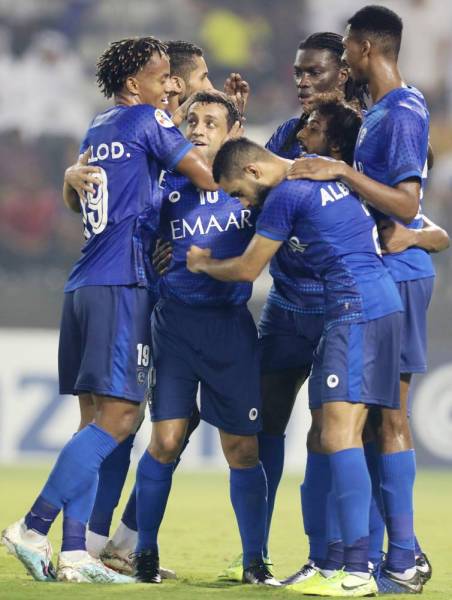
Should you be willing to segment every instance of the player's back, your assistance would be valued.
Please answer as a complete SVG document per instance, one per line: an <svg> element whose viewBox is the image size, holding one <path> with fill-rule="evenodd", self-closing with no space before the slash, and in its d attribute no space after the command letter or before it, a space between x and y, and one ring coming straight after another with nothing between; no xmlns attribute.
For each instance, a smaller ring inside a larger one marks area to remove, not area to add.
<svg viewBox="0 0 452 600"><path fill-rule="evenodd" d="M417 229L423 227L422 212L422 204L424 189L427 177L427 162L429 127L429 114L423 95L414 87L403 87L392 90L376 103L364 116L355 151L355 167L369 177L388 186L395 186L402 181L416 177L421 183L420 208L415 218L407 227ZM422 249L412 247L399 254L384 255L384 261L396 281L415 279L433 276L434 272L432 261L428 253ZM377 221L388 217L372 209Z"/></svg>
<svg viewBox="0 0 452 600"><path fill-rule="evenodd" d="M213 258L224 259L242 254L246 248L254 233L255 219L254 211L243 208L239 201L220 190L216 192L208 192L197 189L187 178L173 173L165 173L162 181L164 192L161 216L161 236L172 243L172 262L167 272L160 280L160 293L163 298L172 298L184 303L197 306L213 306L238 305L246 303L251 294L252 287L251 283L222 282L203 274L193 274L186 268L186 254L191 245L211 248Z"/></svg>
<svg viewBox="0 0 452 600"><path fill-rule="evenodd" d="M257 225L257 232L271 237L274 232L274 239L287 240L278 252L279 260L284 263L286 272L297 273L299 257L304 265L308 266L324 281L327 319L344 318L377 318L401 308L399 295L389 274L381 259L376 225L374 220L366 208L347 186L337 181L318 182L305 180L291 181L285 180L269 193Z"/></svg>
<svg viewBox="0 0 452 600"><path fill-rule="evenodd" d="M86 241L82 251L82 255L72 271L65 289L71 291L85 285L116 285L145 284L145 274L140 239L135 233L137 217L146 210L148 226L155 231L158 226L158 218L161 201L161 191L158 185L158 176L164 160L175 165L191 145L183 137L164 112L147 105L115 106L98 115L93 121L81 146L81 151L91 148L90 164L100 167L99 184L95 186L95 194L85 194L81 200L82 216Z"/></svg>

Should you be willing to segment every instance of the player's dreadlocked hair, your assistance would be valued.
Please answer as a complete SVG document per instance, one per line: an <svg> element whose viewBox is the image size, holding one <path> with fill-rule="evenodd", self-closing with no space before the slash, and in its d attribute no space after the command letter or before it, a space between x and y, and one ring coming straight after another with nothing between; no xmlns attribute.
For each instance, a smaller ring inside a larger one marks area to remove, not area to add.
<svg viewBox="0 0 452 600"><path fill-rule="evenodd" d="M219 104L225 107L227 111L227 123L228 129L229 131L236 121L241 122L242 118L238 109L234 102L224 93L216 90L207 90L198 92L191 96L191 100L187 110L187 115L193 103Z"/></svg>
<svg viewBox="0 0 452 600"><path fill-rule="evenodd" d="M326 118L327 124L326 135L330 148L334 147L338 149L341 154L341 159L345 161L349 166L353 164L354 153L356 142L362 122L362 115L358 104L353 105L344 101L342 93L329 93L319 95L309 107L309 114L315 111L318 115Z"/></svg>
<svg viewBox="0 0 452 600"><path fill-rule="evenodd" d="M97 63L96 76L99 87L102 93L108 98L121 91L127 78L136 74L150 60L152 55L156 52L161 57L167 54L167 48L165 44L154 37L149 36L140 38L128 38L110 43L109 47L105 50L99 58Z"/></svg>
<svg viewBox="0 0 452 600"><path fill-rule="evenodd" d="M193 43L185 41L178 40L176 41L168 41L164 43L167 45L167 52L170 58L171 75L178 76L182 78L187 84L191 71L196 68L195 56L202 57L203 55L203 49Z"/></svg>
<svg viewBox="0 0 452 600"><path fill-rule="evenodd" d="M317 50L327 50L335 59L339 68L346 66L342 59L343 50L342 37L340 34L329 32L319 32L311 35L304 40L299 44L299 50L306 50L310 49ZM365 101L366 87L357 83L349 76L345 86L344 92L346 101L357 101L362 109L366 108ZM283 150L288 151L295 142L297 134L304 126L307 119L306 114L302 114L294 130L288 136L283 145Z"/></svg>

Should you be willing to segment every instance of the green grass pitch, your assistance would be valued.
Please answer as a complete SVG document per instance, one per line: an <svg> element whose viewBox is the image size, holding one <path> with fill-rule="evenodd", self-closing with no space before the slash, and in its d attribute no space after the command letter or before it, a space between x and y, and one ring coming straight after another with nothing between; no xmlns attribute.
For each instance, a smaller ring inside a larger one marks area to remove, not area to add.
<svg viewBox="0 0 452 600"><path fill-rule="evenodd" d="M296 598L299 594L242 585L216 582L216 575L239 551L239 538L229 500L226 467L224 473L184 473L182 469L175 476L173 488L160 538L161 563L178 571L179 581L164 582L160 587L140 584L127 586L109 586L82 584L48 584L35 582L26 575L21 565L1 547L0 552L0 598L5 600L28 599L97 599L106 598L199 599L278 598L285 599ZM418 476L416 491L416 530L433 563L434 577L424 589L423 600L452 600L452 476L450 472L421 471ZM271 547L276 576L282 578L297 570L307 555L306 539L302 530L299 507L299 477L287 476L283 479L278 497L271 540ZM39 492L48 470L41 467L1 467L0 524L2 528L25 513L34 497ZM52 531L53 548L59 549L60 523Z"/></svg>

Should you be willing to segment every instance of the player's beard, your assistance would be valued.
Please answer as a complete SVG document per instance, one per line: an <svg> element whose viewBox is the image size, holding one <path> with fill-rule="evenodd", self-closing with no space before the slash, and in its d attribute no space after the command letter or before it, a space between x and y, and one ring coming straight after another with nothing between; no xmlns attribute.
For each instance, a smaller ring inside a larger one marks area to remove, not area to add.
<svg viewBox="0 0 452 600"><path fill-rule="evenodd" d="M256 207L261 208L263 205L269 192L270 192L271 188L270 186L266 186L258 183L255 183L255 202L252 204Z"/></svg>

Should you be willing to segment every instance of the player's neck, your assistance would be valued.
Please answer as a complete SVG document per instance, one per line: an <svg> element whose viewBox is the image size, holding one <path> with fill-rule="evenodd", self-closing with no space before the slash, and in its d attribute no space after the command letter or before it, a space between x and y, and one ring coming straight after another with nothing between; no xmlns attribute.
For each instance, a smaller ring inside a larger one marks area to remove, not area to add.
<svg viewBox="0 0 452 600"><path fill-rule="evenodd" d="M384 96L392 90L402 87L404 84L400 73L397 64L382 57L377 57L371 68L368 86L373 103L377 102Z"/></svg>
<svg viewBox="0 0 452 600"><path fill-rule="evenodd" d="M287 176L287 172L289 168L293 163L293 160L287 159L277 156L275 156L271 164L271 169L269 173L271 180L269 184L273 187L277 185L283 181Z"/></svg>
<svg viewBox="0 0 452 600"><path fill-rule="evenodd" d="M125 91L120 92L114 96L114 104L122 106L132 106L142 104L141 100L140 100L139 96L131 94Z"/></svg>

